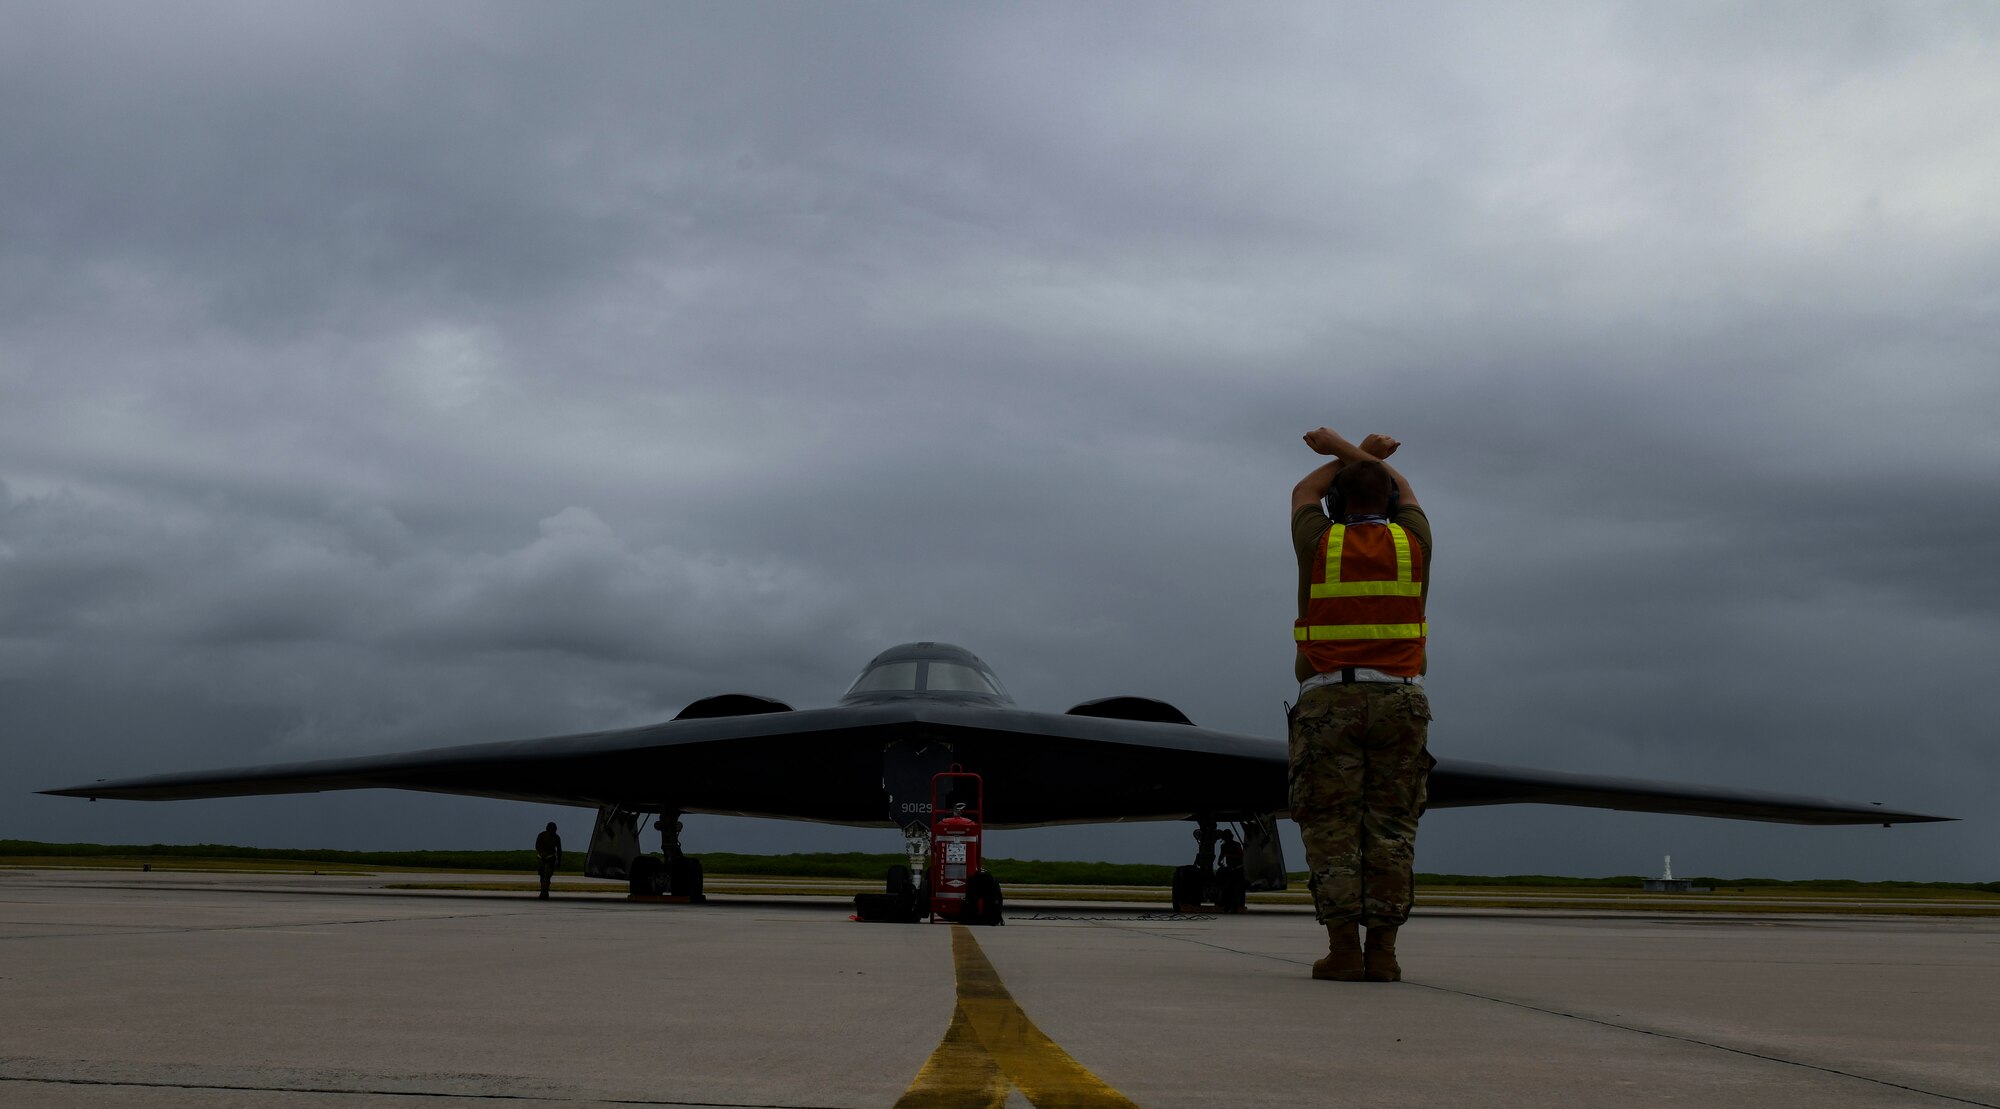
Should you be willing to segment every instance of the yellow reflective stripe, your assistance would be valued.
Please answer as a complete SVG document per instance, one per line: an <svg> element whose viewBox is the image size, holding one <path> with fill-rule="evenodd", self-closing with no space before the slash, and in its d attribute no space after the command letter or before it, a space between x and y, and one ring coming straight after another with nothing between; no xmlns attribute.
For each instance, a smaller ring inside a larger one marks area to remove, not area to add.
<svg viewBox="0 0 2000 1109"><path fill-rule="evenodd" d="M1317 640L1404 639L1422 638L1427 636L1427 621L1418 623L1390 624L1316 625L1294 628L1296 641Z"/></svg>
<svg viewBox="0 0 2000 1109"><path fill-rule="evenodd" d="M1384 596L1417 597L1422 595L1422 583L1384 580L1380 581L1336 582L1311 585L1309 596L1313 598L1324 598L1346 596Z"/></svg>
<svg viewBox="0 0 2000 1109"><path fill-rule="evenodd" d="M1345 525L1336 523L1331 526L1328 535L1326 545L1325 570L1323 576L1325 582L1337 584L1340 578L1340 567L1344 544ZM1324 586L1314 586L1316 591Z"/></svg>
<svg viewBox="0 0 2000 1109"><path fill-rule="evenodd" d="M1414 581L1414 559L1409 537L1402 525L1388 524L1396 561L1396 579L1375 581L1342 581L1340 564L1344 546L1344 525L1334 524L1328 534L1324 583L1311 584L1309 596L1313 598L1352 596L1392 596L1415 597L1422 595L1422 583Z"/></svg>

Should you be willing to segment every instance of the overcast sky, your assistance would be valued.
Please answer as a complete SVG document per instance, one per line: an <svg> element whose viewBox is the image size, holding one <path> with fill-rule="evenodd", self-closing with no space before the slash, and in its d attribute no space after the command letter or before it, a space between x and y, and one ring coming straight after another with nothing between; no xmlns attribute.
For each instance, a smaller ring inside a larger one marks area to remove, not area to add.
<svg viewBox="0 0 2000 1109"><path fill-rule="evenodd" d="M1174 701L1198 723L1277 737L1292 697L1290 487L1318 461L1298 440L1312 426L1390 434L1435 527L1431 747L1439 756L1820 794L1965 817L1952 826L1822 829L1534 807L1446 810L1425 821L1419 869L1495 873L1676 873L1996 880L2000 618L2000 10L1981 4L1166 5L13 3L0 7L0 837L370 847L523 847L546 818L586 836L585 812L387 792L165 804L85 803L30 792L110 776L426 747L648 723L722 690L824 706L884 646L929 637L977 651L1032 709L1124 692ZM995 854L1184 862L1186 825L1000 833ZM692 817L692 850L898 849L894 832Z"/></svg>

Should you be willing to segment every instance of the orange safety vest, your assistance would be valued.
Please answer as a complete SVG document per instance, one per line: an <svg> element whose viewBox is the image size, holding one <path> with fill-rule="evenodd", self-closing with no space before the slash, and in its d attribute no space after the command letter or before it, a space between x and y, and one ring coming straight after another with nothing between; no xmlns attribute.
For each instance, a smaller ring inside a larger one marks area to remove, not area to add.
<svg viewBox="0 0 2000 1109"><path fill-rule="evenodd" d="M1304 618L1294 622L1297 647L1317 672L1328 673L1347 667L1366 667L1401 677L1422 674L1427 626L1424 613L1422 544L1398 524L1348 526L1336 522L1321 539Z"/></svg>

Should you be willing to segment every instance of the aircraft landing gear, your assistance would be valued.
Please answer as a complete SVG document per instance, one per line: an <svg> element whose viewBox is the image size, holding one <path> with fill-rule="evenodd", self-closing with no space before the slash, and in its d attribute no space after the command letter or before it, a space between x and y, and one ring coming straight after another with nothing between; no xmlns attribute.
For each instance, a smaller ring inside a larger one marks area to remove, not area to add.
<svg viewBox="0 0 2000 1109"><path fill-rule="evenodd" d="M1243 865L1243 849L1234 832L1226 830L1218 831L1216 821L1206 814L1195 817L1198 827L1192 834L1197 844L1195 863L1175 868L1171 893L1173 907L1178 913L1198 912L1205 903L1223 912L1238 913L1247 911L1247 883ZM1222 847L1222 866L1216 866L1218 840Z"/></svg>
<svg viewBox="0 0 2000 1109"><path fill-rule="evenodd" d="M642 854L632 859L627 868L628 888L631 896L688 903L705 902L703 870L699 859L686 856L682 850L680 834L684 826L677 811L668 810L653 825L661 834L662 846L660 855Z"/></svg>
<svg viewBox="0 0 2000 1109"><path fill-rule="evenodd" d="M701 862L682 853L680 810L666 807L653 827L661 833L662 850L658 855L644 852L640 843L642 819L646 811L615 804L601 804L585 859L584 876L627 881L630 896L651 901L698 903L705 900Z"/></svg>
<svg viewBox="0 0 2000 1109"><path fill-rule="evenodd" d="M886 892L857 894L855 898L855 915L861 920L903 923L915 923L924 919L929 913L928 899L922 887L913 880L909 868L901 865L892 865L886 870Z"/></svg>
<svg viewBox="0 0 2000 1109"><path fill-rule="evenodd" d="M653 897L662 895L665 891L665 879L660 858L649 855L642 855L633 859L628 866L628 890L632 897Z"/></svg>
<svg viewBox="0 0 2000 1109"><path fill-rule="evenodd" d="M928 825L914 820L903 828L911 866L893 865L887 869L885 892L856 894L853 920L910 923L928 920L988 926L1004 924L1004 896L998 880L981 866L983 786L978 776L956 768L933 775L931 801L924 809L934 814L947 811L940 806L940 793L952 802L948 815L937 817Z"/></svg>
<svg viewBox="0 0 2000 1109"><path fill-rule="evenodd" d="M687 898L690 903L705 903L703 868L699 859L686 856L683 852L680 835L684 826L679 812L670 810L662 814L654 826L662 835L662 867L666 881L665 893L669 896Z"/></svg>

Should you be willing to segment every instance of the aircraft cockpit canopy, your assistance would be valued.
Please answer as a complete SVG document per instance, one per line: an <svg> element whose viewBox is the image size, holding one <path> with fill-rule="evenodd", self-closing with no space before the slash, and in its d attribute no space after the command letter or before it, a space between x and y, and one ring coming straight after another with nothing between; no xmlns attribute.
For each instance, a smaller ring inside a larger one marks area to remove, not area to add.
<svg viewBox="0 0 2000 1109"><path fill-rule="evenodd" d="M970 652L950 644L925 642L904 644L881 653L866 666L841 699L841 704L915 697L934 697L1002 705L1014 703L989 666Z"/></svg>

